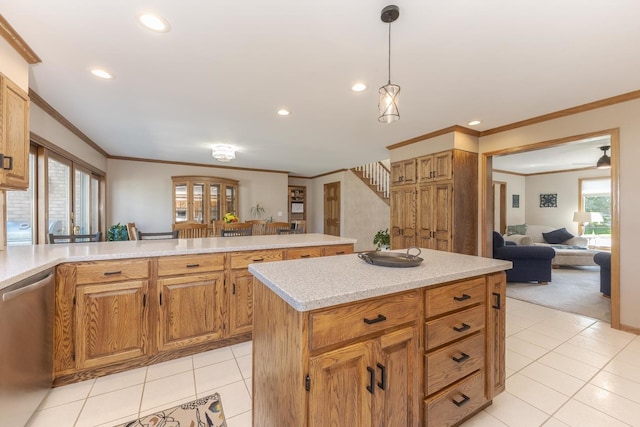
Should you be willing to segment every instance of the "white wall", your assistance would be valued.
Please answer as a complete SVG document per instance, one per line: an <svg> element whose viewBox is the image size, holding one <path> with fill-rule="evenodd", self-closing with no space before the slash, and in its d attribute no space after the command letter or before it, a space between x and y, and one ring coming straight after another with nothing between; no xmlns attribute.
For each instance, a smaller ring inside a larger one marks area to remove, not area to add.
<svg viewBox="0 0 640 427"><path fill-rule="evenodd" d="M118 223L135 222L139 229L145 231L159 231L170 230L172 222L172 176L188 175L211 176L239 180L239 214L241 221L251 219L250 208L258 202L265 207L267 217L273 215L275 221L286 220L287 207L288 179L286 174L210 167L204 167L135 161L109 159L108 163L107 184L107 226ZM282 212L283 216L277 218L277 212Z"/></svg>
<svg viewBox="0 0 640 427"><path fill-rule="evenodd" d="M311 181L310 191L307 197L310 208L308 212L307 223L308 228L306 232L319 233L323 233L324 229L324 184L331 183L336 181L341 183L340 192L341 190L341 218L340 229L342 234L344 227L344 211L345 205L344 201L345 193L345 189L343 184L344 180L345 171L338 172L315 178Z"/></svg>
<svg viewBox="0 0 640 427"><path fill-rule="evenodd" d="M525 224L526 194L526 182L525 177L521 175L509 174L498 172L493 172L493 181L497 181L506 182L506 202L507 206L506 213L506 225ZM515 194L519 195L519 208L514 208L512 202L512 196Z"/></svg>
<svg viewBox="0 0 640 427"><path fill-rule="evenodd" d="M610 176L607 170L597 170L590 170L527 176L526 181L527 199L526 218L525 222L529 224L546 225L558 228L564 227L574 235L578 235L578 224L572 221L574 212L578 210L579 202L579 178ZM540 207L539 194L556 193L558 198L557 208Z"/></svg>
<svg viewBox="0 0 640 427"><path fill-rule="evenodd" d="M483 137L479 140L481 153L490 152L576 135L616 128L620 129L620 153L611 153L612 157L618 157L620 162L619 173L620 242L620 288L621 324L640 329L640 291L638 280L640 276L640 265L637 261L640 254L640 249L637 244L637 238L640 234L640 223L637 219L640 215L640 198L636 197L636 187L640 179L640 170L636 163L640 156L640 122L638 114L640 110L640 101L638 99L589 111Z"/></svg>

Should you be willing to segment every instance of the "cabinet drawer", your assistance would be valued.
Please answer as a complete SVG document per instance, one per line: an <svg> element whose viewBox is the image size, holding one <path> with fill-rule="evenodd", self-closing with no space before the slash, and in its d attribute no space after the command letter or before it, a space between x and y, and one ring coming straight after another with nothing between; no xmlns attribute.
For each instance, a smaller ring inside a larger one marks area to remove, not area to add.
<svg viewBox="0 0 640 427"><path fill-rule="evenodd" d="M162 257L158 259L158 276L169 276L196 273L210 272L215 271L220 271L224 269L224 254L204 254L200 255L192 255L174 256Z"/></svg>
<svg viewBox="0 0 640 427"><path fill-rule="evenodd" d="M291 248L287 249L286 259L290 260L291 259L301 259L308 258L319 257L323 256L323 247L302 247L300 248Z"/></svg>
<svg viewBox="0 0 640 427"><path fill-rule="evenodd" d="M439 427L455 425L461 420L480 408L486 403L486 399L484 395L484 375L479 372L425 401L425 427Z"/></svg>
<svg viewBox="0 0 640 427"><path fill-rule="evenodd" d="M249 264L273 261L279 261L283 259L282 252L281 250L265 250L261 251L236 252L230 255L231 259L231 269L247 269Z"/></svg>
<svg viewBox="0 0 640 427"><path fill-rule="evenodd" d="M425 316L428 318L473 305L479 303L484 303L485 299L485 279L482 277L468 280L456 284L429 289L425 293Z"/></svg>
<svg viewBox="0 0 640 427"><path fill-rule="evenodd" d="M418 290L412 292L383 297L359 303L355 303L339 307L320 310L310 314L310 328L311 332L310 343L312 350L384 330L384 329L418 320L420 315L420 294Z"/></svg>
<svg viewBox="0 0 640 427"><path fill-rule="evenodd" d="M93 283L99 283L112 282L133 279L144 279L148 277L149 273L149 260L145 258L143 259L126 259L114 261L87 262L76 265L76 284L79 285Z"/></svg>
<svg viewBox="0 0 640 427"><path fill-rule="evenodd" d="M484 333L480 333L450 345L440 350L435 351L426 355L425 373L426 377L425 385L427 396L432 394L452 383L470 374L475 371L484 367Z"/></svg>
<svg viewBox="0 0 640 427"><path fill-rule="evenodd" d="M345 245L332 245L324 247L324 256L329 256L338 255L349 254L353 253L353 245L349 244Z"/></svg>
<svg viewBox="0 0 640 427"><path fill-rule="evenodd" d="M485 306L482 305L446 316L426 323L425 327L426 349L429 350L440 346L450 341L470 335L484 328L485 324Z"/></svg>

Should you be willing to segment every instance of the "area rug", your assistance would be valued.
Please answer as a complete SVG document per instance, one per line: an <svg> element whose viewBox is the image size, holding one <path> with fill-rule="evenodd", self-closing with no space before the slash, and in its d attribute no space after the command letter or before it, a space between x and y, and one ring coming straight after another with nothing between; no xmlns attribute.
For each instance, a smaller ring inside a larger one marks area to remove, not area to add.
<svg viewBox="0 0 640 427"><path fill-rule="evenodd" d="M136 420L117 425L116 427L225 427L227 426L223 412L221 399L217 392L212 395L208 396L162 411L146 416Z"/></svg>
<svg viewBox="0 0 640 427"><path fill-rule="evenodd" d="M599 266L569 267L563 267L552 270L552 281L547 285L541 285L535 282L507 282L507 296L513 298L552 308L582 315L607 322L611 321L610 299L603 297L599 290Z"/></svg>

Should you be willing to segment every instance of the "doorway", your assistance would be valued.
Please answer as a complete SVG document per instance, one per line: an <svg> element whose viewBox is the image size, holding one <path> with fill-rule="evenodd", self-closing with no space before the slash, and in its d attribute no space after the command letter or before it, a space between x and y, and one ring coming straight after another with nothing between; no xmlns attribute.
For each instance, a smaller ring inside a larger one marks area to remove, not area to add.
<svg viewBox="0 0 640 427"><path fill-rule="evenodd" d="M483 153L481 157L482 185L481 191L482 233L483 246L481 250L483 256L492 257L492 233L496 224L494 206L495 192L493 184L494 157L540 150L572 143L577 141L606 136L610 139L611 159L611 169L610 173L611 183L611 307L611 327L620 330L620 254L619 231L619 202L618 198L619 174L619 129L611 129L604 131L547 141Z"/></svg>
<svg viewBox="0 0 640 427"><path fill-rule="evenodd" d="M331 182L333 183L324 184L324 234L340 236L340 182Z"/></svg>

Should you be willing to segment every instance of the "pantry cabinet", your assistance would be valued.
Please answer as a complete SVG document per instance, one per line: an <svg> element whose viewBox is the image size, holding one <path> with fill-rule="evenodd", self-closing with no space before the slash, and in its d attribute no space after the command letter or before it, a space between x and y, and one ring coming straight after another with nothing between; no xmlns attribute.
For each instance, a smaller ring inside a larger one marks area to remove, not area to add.
<svg viewBox="0 0 640 427"><path fill-rule="evenodd" d="M4 75L0 72L0 189L26 190L29 186L29 95Z"/></svg>

